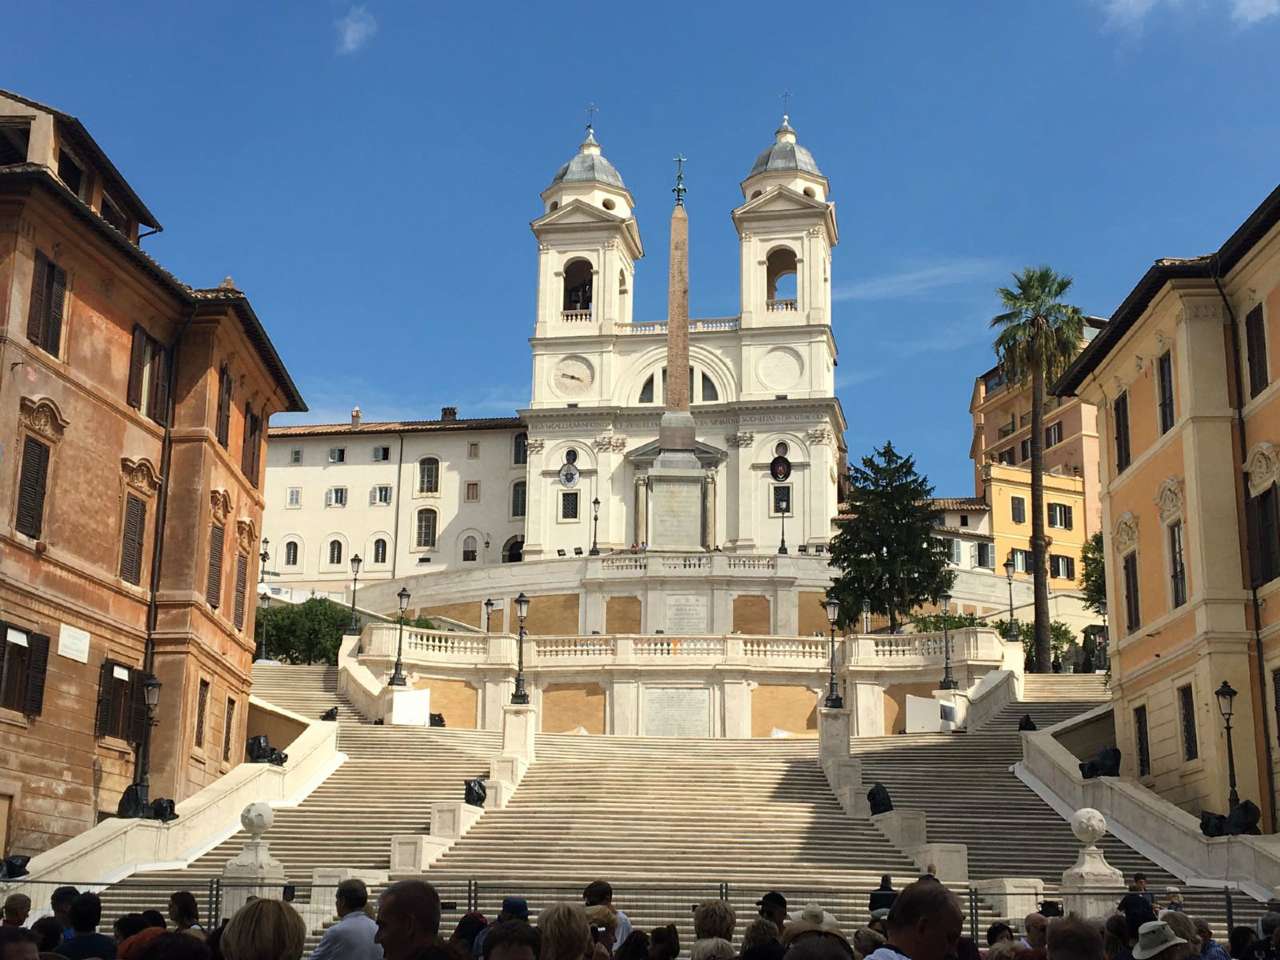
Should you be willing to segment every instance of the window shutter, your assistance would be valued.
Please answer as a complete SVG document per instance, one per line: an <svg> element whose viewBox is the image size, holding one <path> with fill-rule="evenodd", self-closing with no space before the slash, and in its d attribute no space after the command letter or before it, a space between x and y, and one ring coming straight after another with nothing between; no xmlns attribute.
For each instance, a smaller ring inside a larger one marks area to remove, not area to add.
<svg viewBox="0 0 1280 960"><path fill-rule="evenodd" d="M144 672L140 669L131 669L130 674L131 678L128 690L128 717L127 738L130 743L136 745L141 744L145 736L147 725L147 713L145 701Z"/></svg>
<svg viewBox="0 0 1280 960"><path fill-rule="evenodd" d="M112 669L115 663L108 659L103 662L100 668L99 689L95 720L95 737L102 737L106 735L109 723L113 678Z"/></svg>
<svg viewBox="0 0 1280 960"><path fill-rule="evenodd" d="M140 585L146 513L146 503L138 497L129 494L126 499L120 573L121 578L135 585Z"/></svg>
<svg viewBox="0 0 1280 960"><path fill-rule="evenodd" d="M18 531L34 539L41 539L42 525L48 471L49 447L32 437L27 437L24 442L18 494L18 506L16 524Z"/></svg>
<svg viewBox="0 0 1280 960"><path fill-rule="evenodd" d="M160 425L168 425L169 375L170 352L156 343L154 350L149 416Z"/></svg>
<svg viewBox="0 0 1280 960"><path fill-rule="evenodd" d="M1069 530L1073 529L1073 510L1071 506L1063 506L1062 510L1064 522L1063 525L1065 529Z"/></svg>
<svg viewBox="0 0 1280 960"><path fill-rule="evenodd" d="M329 507L333 505L333 489L328 489L330 490L326 490L325 497L325 506Z"/></svg>
<svg viewBox="0 0 1280 960"><path fill-rule="evenodd" d="M44 345L45 318L47 309L46 294L50 264L48 259L40 252L36 251L33 277L30 300L27 334L28 339L31 343L42 346Z"/></svg>
<svg viewBox="0 0 1280 960"><path fill-rule="evenodd" d="M240 553L237 557L234 590L234 624L239 631L244 627L246 611L246 601L248 566L248 558L246 554Z"/></svg>
<svg viewBox="0 0 1280 960"><path fill-rule="evenodd" d="M379 487L375 486L370 488L369 499L369 505L375 505L377 501L378 488Z"/></svg>
<svg viewBox="0 0 1280 960"><path fill-rule="evenodd" d="M136 409L142 409L142 391L144 375L144 365L148 336L140 325L135 325L133 331L127 392L127 403Z"/></svg>
<svg viewBox="0 0 1280 960"><path fill-rule="evenodd" d="M206 586L206 599L210 606L215 609L219 608L222 582L223 549L224 543L224 527L215 523L211 530L209 549L209 562Z"/></svg>
<svg viewBox="0 0 1280 960"><path fill-rule="evenodd" d="M1263 582L1262 573L1261 525L1259 515L1259 498L1250 496L1246 498L1246 530L1248 551L1249 575L1249 582L1251 587L1257 587Z"/></svg>
<svg viewBox="0 0 1280 960"><path fill-rule="evenodd" d="M225 364L220 367L219 378L219 392L217 413L216 434L218 442L226 449L229 443L229 428L232 387L232 382L228 368Z"/></svg>
<svg viewBox="0 0 1280 960"><path fill-rule="evenodd" d="M970 563L971 567L977 567L981 565L980 563L979 544L970 544Z"/></svg>
<svg viewBox="0 0 1280 960"><path fill-rule="evenodd" d="M51 299L47 309L47 323L44 332L46 350L55 357L59 354L66 290L66 275L65 270L51 263L52 283Z"/></svg>
<svg viewBox="0 0 1280 960"><path fill-rule="evenodd" d="M250 477L252 462L252 453L254 445L252 420L253 414L250 405L246 402L244 409L241 460L241 466L242 472L246 477Z"/></svg>
<svg viewBox="0 0 1280 960"><path fill-rule="evenodd" d="M50 641L48 636L40 634L28 634L28 673L24 701L24 714L28 716L37 716L42 713L44 692L47 674Z"/></svg>

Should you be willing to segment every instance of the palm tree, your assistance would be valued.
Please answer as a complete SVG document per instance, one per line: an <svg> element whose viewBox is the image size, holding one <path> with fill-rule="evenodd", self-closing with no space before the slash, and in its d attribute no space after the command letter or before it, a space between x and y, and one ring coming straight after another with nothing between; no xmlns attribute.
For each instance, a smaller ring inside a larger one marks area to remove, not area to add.
<svg viewBox="0 0 1280 960"><path fill-rule="evenodd" d="M1061 300L1072 284L1072 278L1055 273L1049 266L1029 267L1013 276L1014 288L999 287L998 293L1006 310L991 321L991 327L999 330L993 345L1006 381L1025 385L1029 378L1032 388L1030 445L1032 537L1036 672L1049 672L1051 654L1043 480L1043 429L1045 384L1061 374L1080 348L1084 324L1081 310Z"/></svg>

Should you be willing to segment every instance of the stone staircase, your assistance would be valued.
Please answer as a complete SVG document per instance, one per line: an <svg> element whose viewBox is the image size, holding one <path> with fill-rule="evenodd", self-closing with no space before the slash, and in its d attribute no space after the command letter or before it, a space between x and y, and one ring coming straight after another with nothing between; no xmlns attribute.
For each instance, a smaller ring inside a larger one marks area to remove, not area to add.
<svg viewBox="0 0 1280 960"><path fill-rule="evenodd" d="M338 718L341 722L358 724L370 722L357 712L351 704L337 693L338 679L338 667L328 665L298 665L258 662L253 667L252 695L280 707L291 711L309 719L317 719L334 705L338 708Z"/></svg>

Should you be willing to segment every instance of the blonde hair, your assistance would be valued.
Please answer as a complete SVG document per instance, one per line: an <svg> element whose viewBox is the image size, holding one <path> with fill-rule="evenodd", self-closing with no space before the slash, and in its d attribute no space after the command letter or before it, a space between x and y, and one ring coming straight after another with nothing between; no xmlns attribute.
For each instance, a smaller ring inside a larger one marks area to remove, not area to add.
<svg viewBox="0 0 1280 960"><path fill-rule="evenodd" d="M259 899L247 904L232 917L223 932L220 943L222 953L227 960L300 960L306 936L305 924L294 908L281 900Z"/></svg>
<svg viewBox="0 0 1280 960"><path fill-rule="evenodd" d="M540 957L544 960L580 960L586 953L591 943L591 934L585 907L581 904L569 902L553 903L541 911L537 919L537 927L540 937ZM228 956L227 960L236 960Z"/></svg>
<svg viewBox="0 0 1280 960"><path fill-rule="evenodd" d="M735 953L733 946L727 939L716 937L697 939L692 946L690 954L690 960L733 960Z"/></svg>
<svg viewBox="0 0 1280 960"><path fill-rule="evenodd" d="M610 930L616 930L618 923L617 914L611 906L602 903L586 907L585 910L589 925L594 926L602 926Z"/></svg>
<svg viewBox="0 0 1280 960"><path fill-rule="evenodd" d="M1015 941L1003 940L1005 941L999 941L988 948L987 955L987 960L1012 960L1018 952L1021 946Z"/></svg>
<svg viewBox="0 0 1280 960"><path fill-rule="evenodd" d="M717 938L732 942L736 921L736 915L731 905L725 900L712 900L701 903L695 910L694 917L695 939Z"/></svg>
<svg viewBox="0 0 1280 960"><path fill-rule="evenodd" d="M742 951L745 952L753 946L766 944L772 941L778 941L780 936L779 928L773 921L763 917L759 917L748 924L744 931L742 942Z"/></svg>

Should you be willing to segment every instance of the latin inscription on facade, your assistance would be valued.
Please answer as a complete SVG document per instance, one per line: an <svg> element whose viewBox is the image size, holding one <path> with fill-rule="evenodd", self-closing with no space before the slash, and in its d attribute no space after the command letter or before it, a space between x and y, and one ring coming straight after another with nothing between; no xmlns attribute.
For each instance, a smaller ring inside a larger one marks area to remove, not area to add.
<svg viewBox="0 0 1280 960"><path fill-rule="evenodd" d="M654 483L651 498L652 520L650 547L697 548L701 541L702 493L701 481L687 482L664 480Z"/></svg>
<svg viewBox="0 0 1280 960"><path fill-rule="evenodd" d="M708 598L703 595L668 595L664 602L666 613L666 633L670 635L694 635L705 634L708 629Z"/></svg>
<svg viewBox="0 0 1280 960"><path fill-rule="evenodd" d="M680 687L657 687L645 686L644 691L644 732L644 736L665 737L707 737L711 736L710 707L711 692L708 688Z"/></svg>

